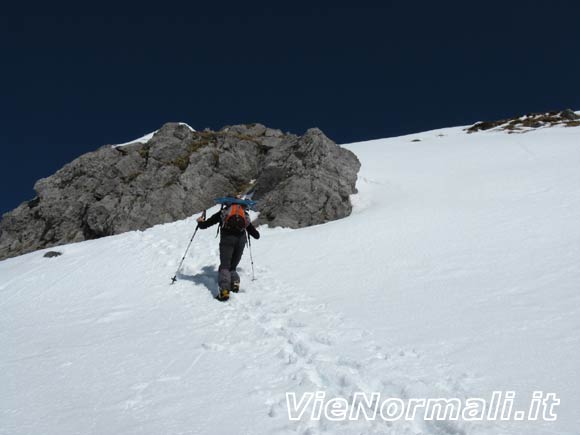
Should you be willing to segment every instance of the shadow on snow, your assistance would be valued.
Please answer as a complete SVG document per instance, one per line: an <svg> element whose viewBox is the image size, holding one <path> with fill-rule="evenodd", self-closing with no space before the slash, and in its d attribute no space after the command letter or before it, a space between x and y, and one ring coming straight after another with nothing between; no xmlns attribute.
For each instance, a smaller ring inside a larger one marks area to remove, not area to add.
<svg viewBox="0 0 580 435"><path fill-rule="evenodd" d="M194 275L186 275L179 272L177 276L179 280L184 280L192 282L195 284L205 286L214 298L218 296L217 273L217 269L213 266L204 266L200 272Z"/></svg>

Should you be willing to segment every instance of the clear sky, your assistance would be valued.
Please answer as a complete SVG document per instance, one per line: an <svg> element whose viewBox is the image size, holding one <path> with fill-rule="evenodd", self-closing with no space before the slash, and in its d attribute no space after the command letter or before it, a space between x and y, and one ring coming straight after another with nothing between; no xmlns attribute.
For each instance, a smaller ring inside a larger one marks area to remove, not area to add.
<svg viewBox="0 0 580 435"><path fill-rule="evenodd" d="M183 121L198 129L218 129L227 124L258 122L298 134L315 125L340 144L533 112L567 108L580 109L580 1L575 1L397 2L351 2L348 7L332 1L326 6L313 6L314 2L187 2L185 6L162 2L151 8L142 6L124 7L122 1L110 8L99 2L81 2L61 7L59 3L45 2L43 7L27 3L16 10L5 4L0 12L0 103L1 119L0 214L34 197L33 184L81 154L105 144L124 142L159 128L164 122Z"/></svg>

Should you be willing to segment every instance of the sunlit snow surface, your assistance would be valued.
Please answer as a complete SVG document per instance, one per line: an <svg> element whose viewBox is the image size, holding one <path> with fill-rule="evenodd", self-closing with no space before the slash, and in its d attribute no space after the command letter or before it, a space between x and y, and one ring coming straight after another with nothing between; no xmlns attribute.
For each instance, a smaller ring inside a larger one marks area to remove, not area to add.
<svg viewBox="0 0 580 435"><path fill-rule="evenodd" d="M168 286L195 226L194 218L144 231L54 248L65 254L53 259L42 258L43 251L0 262L0 434L332 434L574 434L580 423L580 214L580 128L554 128L520 134L486 132L466 135L459 127L401 137L346 145L362 161L352 215L342 220L300 230L261 228L262 238L252 244L257 280L252 282L248 252L241 263L242 291L225 304L214 300L219 255L214 229L198 232L176 285ZM513 390L526 401L533 390L557 393L561 401L556 422L392 422L288 421L284 393L324 390L329 397L349 397L357 391L378 392L384 397L489 397L493 390Z"/></svg>
<svg viewBox="0 0 580 435"><path fill-rule="evenodd" d="M154 135L157 131L156 131L149 133L141 137L128 142L112 145L113 148L123 147L124 146L139 143L145 143L149 141Z"/></svg>

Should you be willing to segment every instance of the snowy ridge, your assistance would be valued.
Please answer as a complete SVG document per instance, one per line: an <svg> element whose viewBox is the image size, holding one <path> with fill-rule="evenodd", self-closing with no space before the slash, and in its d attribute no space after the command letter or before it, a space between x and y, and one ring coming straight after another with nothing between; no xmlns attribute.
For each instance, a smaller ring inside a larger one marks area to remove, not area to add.
<svg viewBox="0 0 580 435"><path fill-rule="evenodd" d="M141 137L131 141L119 144L112 145L112 148L116 148L137 143L147 143L154 135L157 131L158 130L155 131L147 134Z"/></svg>
<svg viewBox="0 0 580 435"><path fill-rule="evenodd" d="M112 145L113 148L116 148L137 143L147 143L155 134L158 130L155 131L147 134L137 139L127 142L119 144ZM186 123L182 122L177 123L183 126L185 126L191 130L191 131L195 132L196 130Z"/></svg>
<svg viewBox="0 0 580 435"><path fill-rule="evenodd" d="M186 123L182 122L179 122L179 125L185 126L189 128L191 131L195 132L196 130Z"/></svg>
<svg viewBox="0 0 580 435"><path fill-rule="evenodd" d="M547 129L518 136L497 132L469 136L460 127L347 145L362 161L352 215L345 219L299 230L261 228L262 238L252 244L257 280L252 282L248 252L241 263L242 291L225 304L214 300L219 253L214 229L198 232L175 285L168 285L195 227L194 218L137 232L55 248L65 255L51 259L42 258L42 251L0 262L0 385L0 433L71 434L75 433L310 434L573 434L580 422L580 397L576 367L580 354L580 270L580 230L576 223L580 217L579 128ZM558 393L562 401L557 422L472 422L452 421L374 422L289 421L286 413L285 392L325 391L329 397L352 397L355 392L379 392L385 397L488 397L492 391L512 389L523 396L537 389Z"/></svg>

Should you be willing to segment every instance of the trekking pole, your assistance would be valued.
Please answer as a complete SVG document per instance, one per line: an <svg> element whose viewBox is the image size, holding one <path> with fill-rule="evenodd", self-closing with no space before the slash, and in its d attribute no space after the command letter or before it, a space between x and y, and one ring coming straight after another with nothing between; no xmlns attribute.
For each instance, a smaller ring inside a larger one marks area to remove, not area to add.
<svg viewBox="0 0 580 435"><path fill-rule="evenodd" d="M250 238L246 230L245 235L246 233L246 239L248 244L250 257L251 262L252 274L252 281L255 281L254 269L254 265L252 253L251 246Z"/></svg>
<svg viewBox="0 0 580 435"><path fill-rule="evenodd" d="M191 238L183 256L181 260L173 278L171 279L172 281L170 285L172 285L176 282L177 278L177 275L181 267L194 238L199 228L199 223L198 223L194 232ZM206 214L206 210L205 209L202 213L201 217L205 218Z"/></svg>

